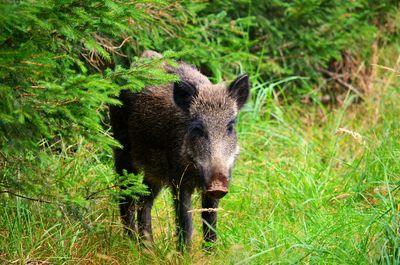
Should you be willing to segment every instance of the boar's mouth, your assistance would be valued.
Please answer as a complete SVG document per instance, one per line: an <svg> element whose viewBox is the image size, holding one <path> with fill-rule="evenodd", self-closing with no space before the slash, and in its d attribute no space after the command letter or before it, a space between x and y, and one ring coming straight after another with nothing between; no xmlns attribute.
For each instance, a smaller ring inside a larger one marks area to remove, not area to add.
<svg viewBox="0 0 400 265"><path fill-rule="evenodd" d="M206 194L210 197L215 199L219 199L225 196L228 192L228 185L229 185L228 181L228 177L223 174L219 173L215 173L211 178L211 182L206 186Z"/></svg>

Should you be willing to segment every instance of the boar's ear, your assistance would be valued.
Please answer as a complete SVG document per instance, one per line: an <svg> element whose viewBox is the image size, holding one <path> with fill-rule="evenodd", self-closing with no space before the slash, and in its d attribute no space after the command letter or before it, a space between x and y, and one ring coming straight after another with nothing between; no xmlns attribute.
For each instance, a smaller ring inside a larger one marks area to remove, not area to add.
<svg viewBox="0 0 400 265"><path fill-rule="evenodd" d="M249 96L250 85L249 78L247 74L244 74L239 76L229 85L228 92L229 90L229 95L235 99L237 103L238 109L242 108Z"/></svg>
<svg viewBox="0 0 400 265"><path fill-rule="evenodd" d="M173 98L176 105L184 111L188 111L189 108L191 104L192 100L197 94L198 92L196 88L190 83L186 81L182 80L174 83L173 92Z"/></svg>

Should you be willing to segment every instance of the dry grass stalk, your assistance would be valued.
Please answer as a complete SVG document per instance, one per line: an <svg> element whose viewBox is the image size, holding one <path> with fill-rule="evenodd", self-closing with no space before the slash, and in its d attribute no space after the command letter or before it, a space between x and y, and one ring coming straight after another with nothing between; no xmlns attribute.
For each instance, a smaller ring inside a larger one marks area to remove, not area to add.
<svg viewBox="0 0 400 265"><path fill-rule="evenodd" d="M197 209L194 209L187 211L188 213L197 212L215 212L223 210L222 208L201 208Z"/></svg>
<svg viewBox="0 0 400 265"><path fill-rule="evenodd" d="M361 143L363 143L363 137L358 133L345 128L341 128L337 129L337 130L335 134L339 135L343 135L345 134L349 135L358 142Z"/></svg>
<svg viewBox="0 0 400 265"><path fill-rule="evenodd" d="M340 194L331 199L331 201L339 200L343 200L348 198L352 196L351 195L350 193L342 193L344 194Z"/></svg>

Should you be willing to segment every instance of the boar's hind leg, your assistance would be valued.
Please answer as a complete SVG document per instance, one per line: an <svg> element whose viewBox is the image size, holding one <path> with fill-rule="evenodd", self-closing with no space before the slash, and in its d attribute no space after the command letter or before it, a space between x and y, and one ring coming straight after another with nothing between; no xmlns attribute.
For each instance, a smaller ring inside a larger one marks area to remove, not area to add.
<svg viewBox="0 0 400 265"><path fill-rule="evenodd" d="M213 211L207 212L209 211L203 211L202 214L203 228L203 232L204 240L207 242L215 242L217 238L216 232L217 216L217 212ZM202 196L202 208L218 208L218 206L219 200L210 198L210 197L203 193Z"/></svg>
<svg viewBox="0 0 400 265"><path fill-rule="evenodd" d="M179 249L182 250L185 248L190 248L192 236L193 227L192 220L192 213L188 211L192 210L191 199L191 194L193 193L184 189L179 189L175 188L174 191L174 198L176 217L177 226L178 246Z"/></svg>
<svg viewBox="0 0 400 265"><path fill-rule="evenodd" d="M152 185L144 181L144 184L146 184L150 193L148 195L140 197L138 207L138 224L139 234L142 240L143 239L147 241L152 242L153 242L152 228L151 217L151 211L155 197L157 196L161 188L160 186Z"/></svg>
<svg viewBox="0 0 400 265"><path fill-rule="evenodd" d="M122 222L127 233L131 237L133 237L135 230L136 232L135 221L135 203L132 197L127 195L125 195L120 197L119 201L119 205ZM129 152L125 150L125 146L124 149L115 149L115 166L117 173L121 176L123 176L123 171L125 170L129 173L137 174L138 172L133 168ZM125 188L121 186L121 190Z"/></svg>

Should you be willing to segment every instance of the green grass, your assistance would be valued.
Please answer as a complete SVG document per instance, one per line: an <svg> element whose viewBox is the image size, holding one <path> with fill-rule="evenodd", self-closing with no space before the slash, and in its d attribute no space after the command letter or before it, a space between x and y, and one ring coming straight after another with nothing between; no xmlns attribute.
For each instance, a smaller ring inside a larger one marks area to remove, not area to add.
<svg viewBox="0 0 400 265"><path fill-rule="evenodd" d="M71 206L41 203L6 195L0 196L0 260L5 263L68 264L273 264L277 263L342 264L367 264L371 263L400 264L399 206L400 174L400 130L399 86L385 85L390 81L386 74L381 74L382 78L376 80L375 94L370 96L361 104L351 105L351 96L341 108L327 109L321 106L283 105L274 101L269 90L272 84L259 84L260 89L266 89L262 99L256 100L258 112L246 112L241 115L238 130L241 146L241 154L234 171L234 178L230 192L221 202L218 227L219 240L214 251L207 253L202 250L201 244L200 213L194 213L195 227L193 250L188 254L183 255L175 251L175 242L172 204L169 191L165 190L158 198L153 211L153 226L156 244L152 249L147 249L124 237L118 215L117 206L108 193L101 193L85 205L86 211L75 209ZM49 174L56 178L82 178L82 186L91 185L89 180L99 174L110 175L109 183L103 183L103 187L112 183L111 155L106 159L108 164L100 164L97 154L87 146L80 146L74 155L81 156L79 160L70 159L72 154L65 152L47 163L51 170L37 173L42 175ZM346 133L337 132L341 128L345 128L361 135L361 139ZM84 194L82 187L68 186L64 189ZM194 195L194 206L199 208L199 195Z"/></svg>

